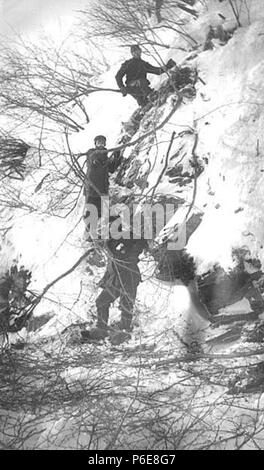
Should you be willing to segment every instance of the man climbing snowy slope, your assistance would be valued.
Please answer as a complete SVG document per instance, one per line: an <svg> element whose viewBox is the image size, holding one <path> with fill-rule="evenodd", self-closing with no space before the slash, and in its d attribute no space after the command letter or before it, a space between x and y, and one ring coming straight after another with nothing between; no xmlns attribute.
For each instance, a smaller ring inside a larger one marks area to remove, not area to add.
<svg viewBox="0 0 264 470"><path fill-rule="evenodd" d="M120 151L114 152L108 159L108 152L106 148L106 139L104 135L95 136L94 143L95 141L95 148L89 149L86 155L87 171L84 186L84 191L86 204L92 204L97 209L98 217L101 218L101 200L102 196L107 196L109 191L109 173L114 173L121 161L121 155ZM88 217L87 212L84 217Z"/></svg>
<svg viewBox="0 0 264 470"><path fill-rule="evenodd" d="M157 75L161 75L176 65L176 64L171 58L164 67L156 67L141 59L142 49L137 45L132 45L130 51L131 49L132 58L124 62L116 75L116 81L124 97L128 94L135 98L140 106L145 106L148 102L148 97L154 90L149 86L150 82L147 78L147 74L149 73ZM127 77L124 86L123 77Z"/></svg>

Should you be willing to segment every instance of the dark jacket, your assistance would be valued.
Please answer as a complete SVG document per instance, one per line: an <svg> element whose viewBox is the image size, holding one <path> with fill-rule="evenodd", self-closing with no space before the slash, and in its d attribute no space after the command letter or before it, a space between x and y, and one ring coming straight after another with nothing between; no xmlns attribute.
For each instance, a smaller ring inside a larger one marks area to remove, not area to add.
<svg viewBox="0 0 264 470"><path fill-rule="evenodd" d="M148 245L147 241L143 239L132 239L133 233L130 234L131 238L127 239L122 238L118 240L112 239L112 238L107 241L107 248L110 253L115 260L121 261L125 263L130 263L137 264L139 261L139 256Z"/></svg>
<svg viewBox="0 0 264 470"><path fill-rule="evenodd" d="M108 263L106 271L99 284L100 287L106 288L110 286L117 288L124 286L129 288L129 283L136 286L141 280L141 275L138 267L139 257L143 250L148 248L148 244L146 240L142 239L135 240L133 239L121 239L119 240L111 239L107 241L106 246L109 253Z"/></svg>
<svg viewBox="0 0 264 470"><path fill-rule="evenodd" d="M98 149L94 148L87 151L87 168L85 184L85 194L87 198L94 197L100 197L103 195L107 195L109 190L109 173L113 173L117 168L121 161L121 156L120 151L115 151L109 159L107 156L107 149Z"/></svg>
<svg viewBox="0 0 264 470"><path fill-rule="evenodd" d="M120 69L117 73L115 78L119 87L120 88L124 87L123 78L126 75L126 81L125 83L127 87L132 82L139 79L146 79L147 73L151 73L157 75L161 75L166 71L166 67L156 67L146 62L139 58L133 58L128 60L123 63Z"/></svg>

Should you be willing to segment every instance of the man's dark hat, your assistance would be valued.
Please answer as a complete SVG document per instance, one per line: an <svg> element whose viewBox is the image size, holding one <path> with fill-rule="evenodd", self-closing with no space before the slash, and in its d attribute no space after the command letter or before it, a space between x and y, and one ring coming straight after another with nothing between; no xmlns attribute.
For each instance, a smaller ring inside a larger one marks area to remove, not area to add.
<svg viewBox="0 0 264 470"><path fill-rule="evenodd" d="M106 143L106 137L102 135L98 135L94 138L94 142L95 142L99 140L104 140Z"/></svg>
<svg viewBox="0 0 264 470"><path fill-rule="evenodd" d="M136 44L137 45L133 45L130 47L130 51L132 52L136 50L140 50L141 52L141 50L140 46Z"/></svg>

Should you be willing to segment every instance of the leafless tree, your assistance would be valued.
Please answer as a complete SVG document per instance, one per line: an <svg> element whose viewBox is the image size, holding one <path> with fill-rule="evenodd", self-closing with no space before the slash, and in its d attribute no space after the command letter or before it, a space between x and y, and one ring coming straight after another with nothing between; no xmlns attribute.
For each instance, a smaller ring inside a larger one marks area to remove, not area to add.
<svg viewBox="0 0 264 470"><path fill-rule="evenodd" d="M228 2L236 20L238 28L242 26L241 19L241 17L243 13L247 15L248 22L250 23L250 2L247 1L249 0L228 0Z"/></svg>
<svg viewBox="0 0 264 470"><path fill-rule="evenodd" d="M0 177L8 177L16 179L23 179L23 175L25 168L25 159L27 152L30 147L27 143L20 139L17 139L0 130Z"/></svg>
<svg viewBox="0 0 264 470"><path fill-rule="evenodd" d="M173 331L162 331L153 338L153 344L138 344L126 349L123 355L121 350L94 346L88 344L78 345L78 337L81 323L64 329L55 339L44 339L34 343L30 348L23 347L4 352L1 357L0 384L0 448L5 449L73 449L78 450L127 449L170 450L263 449L263 405L261 383L256 387L239 390L231 389L230 382L246 381L256 367L260 370L261 362L250 364L246 354L239 352L231 354L186 354L184 350L173 353L172 348L151 350L155 344L160 342L162 335L170 335ZM262 352L264 348L256 348L251 355L251 363ZM174 346L177 340L175 335Z"/></svg>
<svg viewBox="0 0 264 470"><path fill-rule="evenodd" d="M93 38L100 37L112 39L117 39L124 44L139 43L147 49L151 46L159 46L167 48L171 46L163 42L159 35L161 31L172 30L177 34L184 38L189 45L193 45L197 42L187 32L185 27L191 16L196 17L197 13L192 6L195 3L191 0L187 1L165 0L125 0L104 0L101 2L94 2L90 8L82 11L83 15L83 29L88 39Z"/></svg>
<svg viewBox="0 0 264 470"><path fill-rule="evenodd" d="M31 126L48 129L52 131L68 129L72 131L78 131L83 129L83 123L89 122L89 114L82 99L94 91L105 90L96 84L96 80L106 65L99 61L94 61L85 48L81 54L68 50L63 44L58 48L48 43L44 45L38 46L20 39L14 44L2 44L0 51L1 70L0 75L0 108L1 114L19 122L29 122Z"/></svg>

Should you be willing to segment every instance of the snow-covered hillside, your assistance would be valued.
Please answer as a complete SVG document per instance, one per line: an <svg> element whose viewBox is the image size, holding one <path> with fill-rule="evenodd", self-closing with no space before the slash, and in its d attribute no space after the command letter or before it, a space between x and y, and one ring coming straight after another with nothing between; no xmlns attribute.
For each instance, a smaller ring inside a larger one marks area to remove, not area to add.
<svg viewBox="0 0 264 470"><path fill-rule="evenodd" d="M89 120L80 132L70 134L70 150L77 155L92 147L95 134L106 134L108 148L125 148L122 166L111 179L110 194L116 202L125 195L174 201L181 205L168 224L172 236L177 223L199 217L199 222L188 239L184 252L185 259L192 260L195 275L188 286L179 273L168 279L152 275L156 265L151 256L143 258L140 264L143 280L138 289L132 340L122 346L112 347L107 341L96 347L80 343L80 329L93 323L95 316L94 303L99 290L97 284L105 267L91 266L81 257L90 245L85 239L83 218L84 200L80 181L70 173L71 162L65 141L52 137L49 143L50 153L40 149L36 140L27 154L24 180L3 179L0 193L2 236L0 256L0 273L2 278L14 263L31 271L30 293L37 296L51 283L69 270L68 274L49 287L34 309L33 319L47 314L48 323L38 328L25 328L8 336L23 374L12 406L9 391L12 373L3 349L3 364L7 371L8 385L3 387L1 415L6 421L0 428L0 443L15 448L110 448L172 448L211 448L254 447L254 440L246 439L242 432L237 445L237 430L257 423L260 430L256 446L263 446L263 424L258 412L263 408L262 399L255 395L251 409L246 411L242 421L236 407L245 406L244 399L225 394L239 391L251 376L243 367L251 367L257 355L263 354L262 348L253 349L247 340L260 326L263 311L264 231L262 224L264 169L263 157L264 47L262 0L241 1L238 24L229 1L195 1L196 17L188 16L188 34L195 40L193 48L173 32L160 32L160 40L170 44L170 48L158 50L164 63L172 57L178 66L160 77L151 78L151 84L159 93L159 99L141 112L132 97L109 91L100 91L83 98L83 105L88 110ZM122 47L109 59L110 69L100 76L100 86L115 89L115 74L126 55ZM48 391L45 399L35 402L39 415L29 406L23 414L20 410L19 394L37 396L46 383L42 376L47 372ZM92 420L98 413L98 402L101 408L98 434ZM226 327L233 313L243 322ZM36 368L32 376L32 386L27 384L31 361ZM209 47L205 47L211 25L215 33ZM111 320L119 316L116 304L111 311ZM115 429L107 428L115 414L117 418ZM211 325L208 311L216 318L216 325ZM23 353L30 359L24 368ZM36 425L37 434L26 433ZM12 188L11 204L5 203ZM9 346L2 334L3 348ZM22 423L21 436L17 430L18 423ZM42 167L36 165L41 153ZM85 165L85 157L81 157L80 164ZM50 392L54 387L54 403ZM7 428L13 430L9 439ZM173 264L173 254L167 254ZM23 443L15 444L20 437Z"/></svg>

